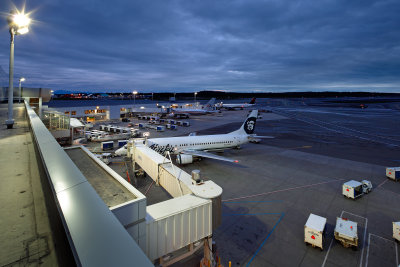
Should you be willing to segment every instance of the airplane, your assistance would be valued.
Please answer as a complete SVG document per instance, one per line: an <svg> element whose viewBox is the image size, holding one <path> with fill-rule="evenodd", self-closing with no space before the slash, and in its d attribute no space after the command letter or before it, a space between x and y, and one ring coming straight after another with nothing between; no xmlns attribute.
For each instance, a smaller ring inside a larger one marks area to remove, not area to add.
<svg viewBox="0 0 400 267"><path fill-rule="evenodd" d="M253 110L239 129L230 133L224 134L199 136L193 135L177 137L157 138L151 138L146 141L147 146L161 154L164 154L168 151L173 154L177 154L177 162L182 165L192 163L195 158L208 158L237 163L239 161L210 153L210 151L217 151L221 152L225 149L234 148L240 148L240 145L248 143L254 139L265 138L274 138L270 136L258 136L254 134L255 127L258 114L258 110Z"/></svg>
<svg viewBox="0 0 400 267"><path fill-rule="evenodd" d="M200 108L172 108L171 115L174 116L176 115L174 114L181 114L196 115L200 115L218 112L219 111L214 108L215 101L216 99L215 98L211 98L207 103Z"/></svg>
<svg viewBox="0 0 400 267"><path fill-rule="evenodd" d="M219 104L220 108L223 108L231 110L238 109L243 109L249 107L251 107L255 105L256 98L252 98L250 102L248 103L239 103L225 104L222 102Z"/></svg>

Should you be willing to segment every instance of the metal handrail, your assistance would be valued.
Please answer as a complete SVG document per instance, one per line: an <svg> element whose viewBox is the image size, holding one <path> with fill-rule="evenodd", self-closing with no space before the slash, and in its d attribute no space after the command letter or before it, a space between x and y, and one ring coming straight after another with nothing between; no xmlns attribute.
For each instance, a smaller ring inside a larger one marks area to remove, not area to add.
<svg viewBox="0 0 400 267"><path fill-rule="evenodd" d="M26 111L29 119L34 141L35 141L51 188L73 253L77 266L154 266L151 262L113 214L76 166L56 141L40 119L25 100Z"/></svg>

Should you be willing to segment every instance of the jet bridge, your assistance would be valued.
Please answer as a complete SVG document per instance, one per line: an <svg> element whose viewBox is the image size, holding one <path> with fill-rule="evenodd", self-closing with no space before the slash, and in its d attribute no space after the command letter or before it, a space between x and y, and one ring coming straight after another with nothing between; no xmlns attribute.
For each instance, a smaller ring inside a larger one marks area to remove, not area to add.
<svg viewBox="0 0 400 267"><path fill-rule="evenodd" d="M143 142L130 142L128 145L128 155L132 160L134 167L135 163L147 173L157 184L162 186L173 198L147 207L146 224L147 243L145 252L152 261L160 257L163 264L162 257L169 253L173 252L189 245L189 252L185 255L187 256L195 251L194 246L198 241L211 242L212 230L217 228L221 223L221 202L222 188L212 181L206 181L198 183L186 172L175 165L168 159L143 144ZM204 249L205 259L210 259L209 248L205 243ZM181 254L181 256L170 261L164 265L169 265L186 256Z"/></svg>
<svg viewBox="0 0 400 267"><path fill-rule="evenodd" d="M160 259L160 265L167 266L176 262L202 248L200 244L204 243L205 253L205 258L211 259L209 249L211 241L212 230L221 222L221 199L222 189L212 181L207 181L199 185L192 183L191 175L185 172L156 152L143 145L137 145L135 152L137 162L155 181L166 189L173 198L150 206L146 206L147 198L83 146L65 148L65 151L110 210L114 214L130 235L137 243L150 260L155 261ZM171 252L174 256L167 261L165 256L169 257ZM185 252L181 252L183 248L188 248Z"/></svg>

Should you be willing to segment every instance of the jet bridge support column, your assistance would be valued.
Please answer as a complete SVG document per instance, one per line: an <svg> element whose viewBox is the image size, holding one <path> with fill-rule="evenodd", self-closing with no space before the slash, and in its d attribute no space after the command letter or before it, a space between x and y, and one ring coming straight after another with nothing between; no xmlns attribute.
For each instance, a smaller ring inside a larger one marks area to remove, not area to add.
<svg viewBox="0 0 400 267"><path fill-rule="evenodd" d="M201 267L205 267L214 266L212 252L212 238L210 237L206 237L204 240L204 256L201 261L200 264Z"/></svg>

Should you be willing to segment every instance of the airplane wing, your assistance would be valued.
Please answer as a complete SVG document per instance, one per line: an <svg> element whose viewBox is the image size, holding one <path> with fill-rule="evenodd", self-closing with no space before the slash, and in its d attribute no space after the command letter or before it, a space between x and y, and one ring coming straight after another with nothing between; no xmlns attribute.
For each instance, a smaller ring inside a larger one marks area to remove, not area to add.
<svg viewBox="0 0 400 267"><path fill-rule="evenodd" d="M253 135L249 135L248 138L250 139L254 138L269 139L276 138L273 136L259 136L255 134Z"/></svg>
<svg viewBox="0 0 400 267"><path fill-rule="evenodd" d="M228 158L216 155L208 152L195 150L182 150L182 152L181 153L190 155L200 157L209 158L224 161L236 163L238 163L238 160L235 160Z"/></svg>

